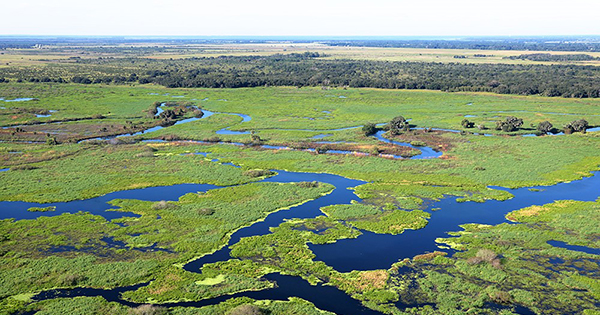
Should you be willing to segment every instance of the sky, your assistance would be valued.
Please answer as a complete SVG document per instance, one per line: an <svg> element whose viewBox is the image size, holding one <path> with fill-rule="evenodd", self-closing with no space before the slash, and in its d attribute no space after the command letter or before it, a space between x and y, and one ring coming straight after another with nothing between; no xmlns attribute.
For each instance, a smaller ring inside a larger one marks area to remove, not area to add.
<svg viewBox="0 0 600 315"><path fill-rule="evenodd" d="M0 35L122 35L241 36L441 36L600 35L600 0L504 0L500 1L470 0L306 0L295 1L275 0L170 0L2 0L0 7Z"/></svg>

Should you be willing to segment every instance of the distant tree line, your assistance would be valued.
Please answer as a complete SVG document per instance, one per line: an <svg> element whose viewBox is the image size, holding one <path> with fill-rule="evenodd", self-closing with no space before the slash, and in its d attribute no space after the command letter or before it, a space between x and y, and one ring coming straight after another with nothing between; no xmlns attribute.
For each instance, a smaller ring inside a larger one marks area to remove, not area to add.
<svg viewBox="0 0 600 315"><path fill-rule="evenodd" d="M557 61L555 62L564 61L587 61L600 60L600 58L594 57L590 55L586 54L562 54L562 55L543 53L537 53L535 54L523 54L516 56L510 56L502 58L504 59L510 59L514 60L519 59L523 60L540 61Z"/></svg>
<svg viewBox="0 0 600 315"><path fill-rule="evenodd" d="M322 42L331 46L381 47L400 48L452 49L502 50L520 50L543 51L581 51L596 52L600 51L600 41L596 38L587 39L585 38L527 38L511 39L503 38L477 39L454 40L379 40L375 39L371 40L332 40Z"/></svg>
<svg viewBox="0 0 600 315"><path fill-rule="evenodd" d="M334 60L322 59L318 53L263 56L228 56L164 60L141 58L122 58L82 59L73 64L39 68L34 71L24 68L8 67L0 69L0 77L14 79L18 82L70 82L86 84L101 83L154 83L169 87L187 87L232 88L266 86L318 86L363 87L395 89L423 89L447 91L479 91L506 94L555 96L583 98L600 98L600 68L593 66L565 65L529 65L438 63L353 60Z"/></svg>

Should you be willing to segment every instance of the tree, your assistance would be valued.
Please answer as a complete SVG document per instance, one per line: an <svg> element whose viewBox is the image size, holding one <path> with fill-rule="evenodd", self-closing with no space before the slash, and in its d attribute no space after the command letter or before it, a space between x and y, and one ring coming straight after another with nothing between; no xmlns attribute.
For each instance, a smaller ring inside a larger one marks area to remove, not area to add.
<svg viewBox="0 0 600 315"><path fill-rule="evenodd" d="M373 123L366 123L362 128L362 132L363 132L365 136L369 136L375 133L376 133L377 129L375 124Z"/></svg>
<svg viewBox="0 0 600 315"><path fill-rule="evenodd" d="M515 130L519 129L523 124L523 120L513 116L510 116L506 118L506 122L512 126Z"/></svg>
<svg viewBox="0 0 600 315"><path fill-rule="evenodd" d="M543 121L537 125L537 130L545 134L551 131L553 127L553 125L548 121Z"/></svg>
<svg viewBox="0 0 600 315"><path fill-rule="evenodd" d="M251 137L252 143L256 144L260 144L263 141L258 134L256 134L254 130L252 131L251 132Z"/></svg>
<svg viewBox="0 0 600 315"><path fill-rule="evenodd" d="M469 121L468 119L463 119L461 123L461 125L465 128L472 128L474 127L474 123Z"/></svg>
<svg viewBox="0 0 600 315"><path fill-rule="evenodd" d="M589 126L588 122L584 119L579 119L581 120L576 120L568 124L575 132L583 132L585 133L588 126Z"/></svg>
<svg viewBox="0 0 600 315"><path fill-rule="evenodd" d="M400 130L404 129L407 124L407 123L406 119L402 116L397 116L392 119L389 124L390 130Z"/></svg>

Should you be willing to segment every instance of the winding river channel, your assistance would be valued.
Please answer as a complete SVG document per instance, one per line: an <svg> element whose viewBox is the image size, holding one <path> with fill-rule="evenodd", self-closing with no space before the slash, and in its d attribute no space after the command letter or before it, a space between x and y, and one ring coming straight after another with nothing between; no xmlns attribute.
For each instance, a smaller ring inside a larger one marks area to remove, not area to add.
<svg viewBox="0 0 600 315"><path fill-rule="evenodd" d="M358 238L340 240L331 244L320 245L308 244L316 256L315 260L323 261L339 271L387 269L396 261L440 249L435 242L435 238L448 237L448 232L461 230L459 225L467 223L494 224L507 223L505 216L508 212L532 205L540 205L563 199L589 201L596 200L600 195L600 177L597 172L581 180L533 189L525 188L510 190L499 187L490 188L507 190L515 196L508 201L465 202L459 203L454 196L427 203L424 210L432 214L426 227L419 230L408 230L399 235L378 234L364 230ZM312 218L322 215L321 207L338 204L349 204L353 201L362 201L354 193L353 188L366 182L326 173L308 173L273 170L278 174L260 181L279 183L313 181L331 184L336 188L332 193L288 209L269 214L265 220L237 230L231 237L227 245L214 253L206 255L185 265L184 270L199 273L203 265L230 259L230 247L245 237L269 234L269 228L278 226L288 218ZM203 192L212 189L220 189L220 186L201 184L181 184L114 192L103 196L84 200L43 204L27 202L0 202L0 219L13 218L17 220L85 211L102 216L109 220L125 216L138 216L132 213L109 211L115 208L106 202L115 199L135 199L151 201L174 200L187 193ZM243 292L195 302L168 303L162 306L197 307L219 303L233 297L245 296L256 299L287 300L291 295L313 302L318 308L340 314L381 314L365 307L333 286L311 285L302 278L277 274L269 274L263 278L276 283L275 288L252 292ZM34 301L60 297L97 296L129 306L137 306L141 304L121 299L121 293L148 285L144 283L129 287L124 287L107 290L87 288L63 289L45 291L33 296ZM423 153L417 158L435 158L442 154L430 148L418 147ZM54 212L27 212L28 207L57 207ZM399 145L411 145L390 140L383 137L382 132L378 132L375 136L378 140ZM588 250L556 242L550 245L575 250ZM203 118L192 118L177 122L180 124L208 117L216 113L205 111ZM532 314L530 310L518 307L517 312L523 314ZM245 121L251 120L249 116L238 114L226 113L232 115L239 115ZM402 308L415 305L404 305L398 302L397 307ZM236 132L225 128L220 133ZM452 254L453 250L442 249ZM215 159L214 163L222 163Z"/></svg>

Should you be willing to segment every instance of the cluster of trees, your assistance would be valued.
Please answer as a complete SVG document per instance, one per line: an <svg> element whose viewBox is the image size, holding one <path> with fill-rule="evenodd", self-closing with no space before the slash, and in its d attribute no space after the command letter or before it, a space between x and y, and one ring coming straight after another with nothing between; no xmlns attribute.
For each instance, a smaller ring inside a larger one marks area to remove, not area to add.
<svg viewBox="0 0 600 315"><path fill-rule="evenodd" d="M392 135L396 135L400 134L404 131L410 131L410 126L407 120L402 116L396 116L387 124L382 129L389 131ZM362 127L362 131L366 137L375 133L380 129L373 123L367 123Z"/></svg>
<svg viewBox="0 0 600 315"><path fill-rule="evenodd" d="M519 118L512 116L508 116L505 120L497 121L496 124L496 130L501 130L505 132L510 132L517 131L523 124L523 120Z"/></svg>
<svg viewBox="0 0 600 315"><path fill-rule="evenodd" d="M166 60L147 59L141 58L85 59L72 67L60 67L61 72L44 69L34 71L18 68L0 68L0 77L13 77L21 81L42 80L67 81L86 84L99 83L154 83L169 87L189 87L232 88L266 86L338 86L398 89L423 89L449 91L479 91L506 94L535 95L589 98L600 98L600 68L593 66L563 65L527 65L436 63L344 60L325 60L317 53L262 56L231 56ZM64 71L72 71L72 79L65 79ZM93 77L82 75L83 71L94 73ZM53 73L61 73L59 78Z"/></svg>
<svg viewBox="0 0 600 315"><path fill-rule="evenodd" d="M523 124L523 120L519 118L513 116L509 116L504 120L500 120L496 122L495 130L501 130L505 132L513 132L519 130ZM580 119L571 122L564 126L563 130L566 134L570 134L574 132L581 132L585 133L587 128L589 127L589 123L584 119ZM536 130L541 134L554 133L558 132L551 122L547 121L543 121L536 126ZM467 128L473 128L475 124L467 119L463 119L461 123L462 127ZM479 129L485 129L485 126L479 126Z"/></svg>
<svg viewBox="0 0 600 315"><path fill-rule="evenodd" d="M331 46L348 46L373 47L417 48L438 49L469 49L492 50L521 50L544 51L600 51L600 43L597 38L593 39L577 38L541 38L500 38L451 40L345 40L339 40L325 41L325 43Z"/></svg>
<svg viewBox="0 0 600 315"><path fill-rule="evenodd" d="M520 60L543 61L557 61L555 62L564 61L587 61L600 60L600 58L594 57L590 55L586 54L563 54L561 55L545 53L538 53L534 54L523 54L516 56L511 56L502 58L507 59L515 60L520 59Z"/></svg>

